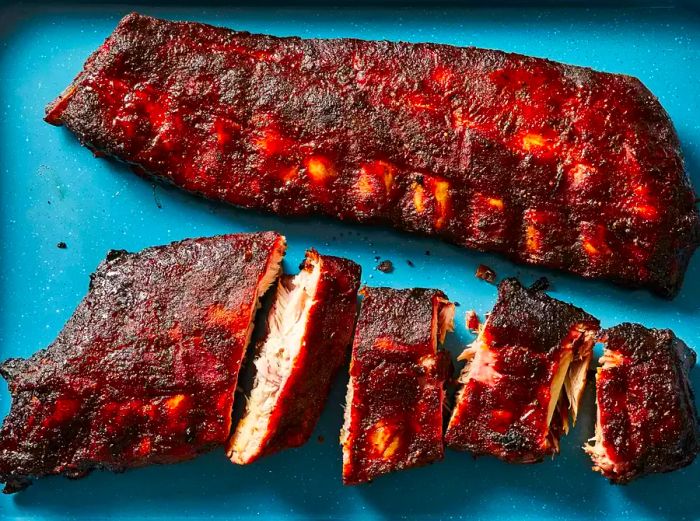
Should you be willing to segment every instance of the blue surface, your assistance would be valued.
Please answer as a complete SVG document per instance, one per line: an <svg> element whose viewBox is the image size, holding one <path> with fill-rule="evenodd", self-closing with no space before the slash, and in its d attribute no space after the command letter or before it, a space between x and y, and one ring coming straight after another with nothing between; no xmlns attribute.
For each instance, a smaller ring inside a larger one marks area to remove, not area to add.
<svg viewBox="0 0 700 521"><path fill-rule="evenodd" d="M594 282L518 266L491 256L465 251L434 241L373 228L343 225L327 220L284 220L203 201L170 188L156 187L115 163L94 159L68 132L42 123L43 107L64 88L129 7L46 7L28 11L5 10L0 31L0 240L0 358L28 355L51 342L87 289L88 276L110 248L137 249L186 237L275 228L290 240L286 266L293 271L308 246L359 261L364 269L363 282L374 285L439 287L460 303L457 332L447 343L453 354L473 338L464 328L463 312L474 307L482 316L493 304L496 289L472 276L477 263L486 262L502 276L519 275L527 282L544 273L553 280L556 296L583 306L609 326L624 321L638 321L650 326L673 328L688 344L700 348L700 254L692 261L682 293L672 302ZM579 448L594 430L590 390L578 426L563 440L561 456L535 466L512 466L487 458L475 460L463 453L448 452L445 461L426 468L396 473L367 486L344 488L340 481L340 451L336 441L341 422L345 378L340 378L312 440L304 447L279 454L242 469L229 463L221 450L184 464L131 471L123 475L98 472L76 483L59 477L40 480L22 494L0 497L0 518L53 519L228 517L343 518L447 517L535 519L605 517L625 519L659 518L663 519L700 518L700 462L673 474L646 478L626 487L614 487L589 469L591 463ZM505 49L637 76L658 96L676 123L694 185L700 187L700 15L689 10L638 8L586 10L558 9L349 11L161 8L140 11L171 18L197 20L251 31L287 35L429 41ZM375 271L375 256L392 260L397 268L391 275ZM9 411L9 396L4 387L0 391L0 416ZM700 370L693 377L696 389L700 389ZM68 243L66 251L55 247L60 240Z"/></svg>

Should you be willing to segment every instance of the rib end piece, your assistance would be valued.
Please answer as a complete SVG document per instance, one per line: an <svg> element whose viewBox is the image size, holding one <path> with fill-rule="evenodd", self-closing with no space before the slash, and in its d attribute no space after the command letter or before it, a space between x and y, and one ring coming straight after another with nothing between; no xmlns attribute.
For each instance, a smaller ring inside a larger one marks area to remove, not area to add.
<svg viewBox="0 0 700 521"><path fill-rule="evenodd" d="M672 471L690 464L700 450L700 441L694 397L688 375L696 360L696 354L670 330L649 329L637 324L625 323L604 331L603 341L606 345L596 377L597 401L597 417L595 437L584 448L593 461L593 468L614 483L622 485L646 474Z"/></svg>

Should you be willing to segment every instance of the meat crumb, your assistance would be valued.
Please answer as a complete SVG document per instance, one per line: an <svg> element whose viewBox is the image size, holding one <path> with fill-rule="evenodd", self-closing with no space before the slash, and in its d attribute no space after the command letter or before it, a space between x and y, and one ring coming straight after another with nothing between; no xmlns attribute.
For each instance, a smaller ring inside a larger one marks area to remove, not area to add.
<svg viewBox="0 0 700 521"><path fill-rule="evenodd" d="M60 249L67 249L67 244L65 242L61 241L62 242L58 242L56 246Z"/></svg>
<svg viewBox="0 0 700 521"><path fill-rule="evenodd" d="M318 435L317 440L319 443L323 443L325 440L324 436L322 435Z"/></svg>
<svg viewBox="0 0 700 521"><path fill-rule="evenodd" d="M543 276L538 279L528 288L532 291L539 292L548 290L552 286L548 278Z"/></svg>
<svg viewBox="0 0 700 521"><path fill-rule="evenodd" d="M385 260L380 263L377 267L378 270L383 272L384 273L391 273L395 270L394 269L393 263L389 260Z"/></svg>
<svg viewBox="0 0 700 521"><path fill-rule="evenodd" d="M496 278L496 272L491 268L481 263L477 268L475 275L476 277L485 281L491 283L495 282Z"/></svg>
<svg viewBox="0 0 700 521"><path fill-rule="evenodd" d="M465 315L466 326L469 331L473 333L477 333L479 328L480 322L478 316L474 310L468 310Z"/></svg>

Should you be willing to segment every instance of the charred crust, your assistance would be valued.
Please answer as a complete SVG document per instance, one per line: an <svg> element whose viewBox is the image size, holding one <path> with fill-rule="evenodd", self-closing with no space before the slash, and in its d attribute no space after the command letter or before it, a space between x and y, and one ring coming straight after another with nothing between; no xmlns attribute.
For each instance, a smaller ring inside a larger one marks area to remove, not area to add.
<svg viewBox="0 0 700 521"><path fill-rule="evenodd" d="M280 262L284 238L272 231L186 240L129 254L121 252L102 262L91 279L91 288L52 344L25 360L11 359L0 366L0 372L9 382L12 398L11 408L0 429L0 480L7 493L18 491L37 477L58 474L77 479L98 468L116 471L154 463L171 463L184 460L224 443L229 433L233 394L260 288L278 272L272 262ZM253 256L246 260L245 251Z"/></svg>
<svg viewBox="0 0 700 521"><path fill-rule="evenodd" d="M92 57L66 93L49 106L48 122L66 125L87 147L135 166L144 175L167 181L193 193L235 205L287 215L321 214L347 221L375 223L437 237L468 248L502 254L515 261L568 271L589 278L603 278L632 287L644 287L670 299L679 292L689 260L700 242L700 219L673 125L659 102L637 79L498 51L427 44L284 38L238 32L196 23L169 22L135 14L127 16Z"/></svg>

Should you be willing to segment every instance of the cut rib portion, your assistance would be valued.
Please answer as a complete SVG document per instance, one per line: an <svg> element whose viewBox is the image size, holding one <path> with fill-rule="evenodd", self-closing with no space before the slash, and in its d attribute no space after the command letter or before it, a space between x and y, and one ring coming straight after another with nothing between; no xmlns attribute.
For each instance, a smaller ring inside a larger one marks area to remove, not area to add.
<svg viewBox="0 0 700 521"><path fill-rule="evenodd" d="M427 464L443 457L442 414L445 381L450 372L449 354L436 347L453 328L454 306L441 291L426 289L397 290L386 288L365 288L361 291L364 296L354 341L350 370L344 426L341 432L341 442L343 449L343 480L345 484L356 484L372 480L376 476L396 470Z"/></svg>
<svg viewBox="0 0 700 521"><path fill-rule="evenodd" d="M248 343L259 298L277 277L285 248L285 238L272 232L186 240L133 253L111 251L92 276L89 291L54 342L46 349L26 359L11 359L0 365L0 373L7 379L13 403L0 431L0 479L7 493L26 487L32 478L58 473L77 479L99 467L116 471L147 464L178 462L226 442L231 426L231 412L240 365Z"/></svg>
<svg viewBox="0 0 700 521"><path fill-rule="evenodd" d="M131 13L87 61L81 74L47 110L47 122L66 125L89 148L136 166L137 171L163 179L189 191L235 205L289 215L321 214L349 221L379 223L407 231L438 236L461 246L505 254L512 259L651 289L669 297L678 292L690 257L700 241L700 221L672 122L655 97L637 79L499 51L428 44L282 38L231 31L195 23L169 22Z"/></svg>
<svg viewBox="0 0 700 521"><path fill-rule="evenodd" d="M623 484L646 474L672 471L692 463L700 449L697 415L688 373L696 362L696 354L670 330L648 329L638 324L625 323L604 331L603 340L606 345L596 377L597 401L597 422L594 444L585 446L584 450L591 456L596 470L615 483Z"/></svg>
<svg viewBox="0 0 700 521"><path fill-rule="evenodd" d="M234 463L245 464L284 448L300 446L308 440L319 418L328 395L333 378L345 359L346 351L350 344L356 315L357 293L360 281L360 267L352 261L336 257L321 255L310 249L298 275L283 277L278 284L276 297L268 317L268 331L255 362L256 372L255 380L245 413L228 444L228 455Z"/></svg>
<svg viewBox="0 0 700 521"><path fill-rule="evenodd" d="M591 359L599 322L581 309L549 297L542 291L523 288L516 279L506 279L499 285L497 302L475 341L458 359L467 361L459 380L462 385L457 394L456 402L445 437L448 447L469 451L476 455L491 455L512 463L531 463L540 461L547 455L558 452L560 435L568 431L568 409L575 423L578 406L585 387L585 375Z"/></svg>

